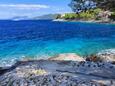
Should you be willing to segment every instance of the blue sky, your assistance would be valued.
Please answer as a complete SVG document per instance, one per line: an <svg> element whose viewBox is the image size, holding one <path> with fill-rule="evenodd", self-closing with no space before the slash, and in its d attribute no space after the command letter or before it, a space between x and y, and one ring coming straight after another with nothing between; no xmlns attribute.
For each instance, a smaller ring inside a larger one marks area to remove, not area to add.
<svg viewBox="0 0 115 86"><path fill-rule="evenodd" d="M27 16L32 17L46 14L55 13L60 13L71 12L71 10L68 6L68 3L70 3L70 0L0 0L0 19L6 19L11 18L15 16Z"/></svg>

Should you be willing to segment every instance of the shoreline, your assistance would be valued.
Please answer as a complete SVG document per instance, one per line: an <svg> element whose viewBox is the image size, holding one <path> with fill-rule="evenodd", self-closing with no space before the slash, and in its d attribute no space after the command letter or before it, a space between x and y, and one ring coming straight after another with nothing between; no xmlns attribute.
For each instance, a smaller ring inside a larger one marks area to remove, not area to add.
<svg viewBox="0 0 115 86"><path fill-rule="evenodd" d="M6 85L11 84L11 86L15 86L16 82L19 86L22 84L24 84L21 86L25 86L26 83L29 86L33 85L32 84L36 85L40 85L42 86L46 85L49 86L53 85L58 86L62 84L63 82L63 85L67 85L70 84L74 86L74 85L76 86L78 84L81 86L84 84L87 86L98 85L96 86L108 85L109 83L109 86L115 85L115 71L114 73L115 66L113 64L107 63L100 63L100 67L96 67L98 66L98 63L90 62L85 62L87 61L82 62L74 61L60 61L42 60L33 60L29 61L24 61L18 62L9 69L5 69L4 70L4 74L0 76L0 81L1 85L5 84ZM5 72L5 70L7 70L7 72ZM44 84L44 85L42 84L43 82ZM108 70L105 69L107 68ZM106 68L103 68L104 67ZM84 70L86 71L83 71ZM98 72L95 72L96 71ZM60 81L57 81L58 80Z"/></svg>
<svg viewBox="0 0 115 86"><path fill-rule="evenodd" d="M57 22L80 22L87 23L91 23L104 24L111 24L115 25L115 21L111 22L110 21L106 21L98 20L100 21L94 20L71 20L59 19L55 19L52 21Z"/></svg>
<svg viewBox="0 0 115 86"><path fill-rule="evenodd" d="M84 61L99 62L111 63L115 63L115 48L112 49L101 50L100 52L99 52L95 54L93 54L86 56L81 56L75 53L61 53L57 55L48 57L49 58L41 58L43 57L38 58L26 57L22 58L19 60L18 60L15 62L10 66L6 66L0 67L0 72L2 68L4 69L5 68L9 68L20 62L24 62L35 61L41 61L41 60L45 61L43 60L48 61L76 61L80 62Z"/></svg>
<svg viewBox="0 0 115 86"><path fill-rule="evenodd" d="M111 48L109 49L101 50L95 53L90 54L86 55L81 55L76 52L77 53L71 53L73 52L68 53L70 52L66 53L62 53L54 55L49 56L51 55L47 56L49 55L45 56L44 55L40 57L36 56L38 57L25 56L21 56L18 58L11 57L7 59L2 58L4 59L1 59L0 69L1 68L6 67L10 67L14 64L19 61L24 61L39 60L57 60L61 61L59 60L64 61L79 61L77 60L82 61L83 61L87 59L88 58L93 56L94 57L99 55L97 54L101 55L104 51L105 55L106 53L110 53L111 56L111 52L114 53L115 52L115 48ZM7 64L8 63L10 64Z"/></svg>
<svg viewBox="0 0 115 86"><path fill-rule="evenodd" d="M0 84L1 86L5 85L12 86L19 85L26 86L30 86L34 85L41 86L47 85L48 86L70 86L68 85L75 86L93 86L91 85L98 86L104 86L102 85L114 86L115 84L115 63L113 63L115 60L115 49L110 49L112 50L108 50L102 51L95 56L91 56L86 59L83 58L74 53L71 53L61 54L57 56L44 60L43 59L39 60L25 60L16 62L15 64L10 67L6 68L0 68Z"/></svg>

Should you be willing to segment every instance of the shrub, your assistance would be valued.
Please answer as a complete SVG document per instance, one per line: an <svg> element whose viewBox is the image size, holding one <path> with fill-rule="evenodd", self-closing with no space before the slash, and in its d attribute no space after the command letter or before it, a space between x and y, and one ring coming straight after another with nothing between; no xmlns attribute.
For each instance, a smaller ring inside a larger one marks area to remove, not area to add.
<svg viewBox="0 0 115 86"><path fill-rule="evenodd" d="M115 21L115 12L114 12L110 15L112 16L109 16L110 19Z"/></svg>
<svg viewBox="0 0 115 86"><path fill-rule="evenodd" d="M95 8L97 9L91 9L84 12L85 11L78 13L80 14L70 13L66 13L64 17L62 18L67 19L81 19L85 20L98 19L98 17L97 19L99 12L100 14L101 9L99 8Z"/></svg>
<svg viewBox="0 0 115 86"><path fill-rule="evenodd" d="M99 8L97 8L93 10L93 13L96 15L98 15L102 10Z"/></svg>
<svg viewBox="0 0 115 86"><path fill-rule="evenodd" d="M66 13L68 14L64 14L66 15L62 18L67 19L75 19L79 16L77 14L73 13Z"/></svg>
<svg viewBox="0 0 115 86"><path fill-rule="evenodd" d="M88 20L93 18L93 15L88 12L81 12L80 15L80 19Z"/></svg>

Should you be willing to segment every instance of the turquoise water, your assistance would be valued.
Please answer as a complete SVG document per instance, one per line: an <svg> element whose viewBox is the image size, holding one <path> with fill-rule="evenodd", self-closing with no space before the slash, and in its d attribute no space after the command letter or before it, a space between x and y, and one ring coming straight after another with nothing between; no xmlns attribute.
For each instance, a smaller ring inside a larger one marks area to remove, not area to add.
<svg viewBox="0 0 115 86"><path fill-rule="evenodd" d="M47 20L31 21L27 20L29 21L0 21L0 60L1 65L9 63L10 64L14 62L15 60L19 60L19 59L31 57L32 58L48 58L49 56L53 56L62 53L75 53L79 55L84 56L97 53L98 52L105 49L115 48L115 25L105 24L86 23L74 22L52 22L51 20Z"/></svg>

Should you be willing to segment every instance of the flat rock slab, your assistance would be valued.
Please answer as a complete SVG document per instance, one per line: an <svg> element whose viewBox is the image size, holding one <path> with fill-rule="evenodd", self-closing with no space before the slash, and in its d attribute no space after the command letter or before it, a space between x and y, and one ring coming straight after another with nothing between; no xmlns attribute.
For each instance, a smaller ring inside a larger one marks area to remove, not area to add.
<svg viewBox="0 0 115 86"><path fill-rule="evenodd" d="M84 61L86 60L82 57L74 53L63 53L65 54L60 54L54 57L49 58L49 60L55 60L68 61Z"/></svg>
<svg viewBox="0 0 115 86"><path fill-rule="evenodd" d="M106 63L102 62L103 63L96 62L98 63L82 61L81 62L71 61L57 61L43 60L40 60L36 61L24 61L16 63L15 65L8 69L10 70L0 76L0 86L47 86L45 85L50 86L93 86L91 85L98 86L106 85L109 86L115 86L115 65L114 65L110 63Z"/></svg>

